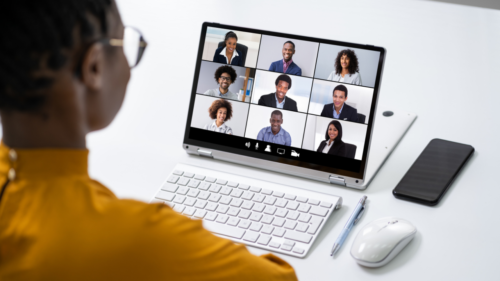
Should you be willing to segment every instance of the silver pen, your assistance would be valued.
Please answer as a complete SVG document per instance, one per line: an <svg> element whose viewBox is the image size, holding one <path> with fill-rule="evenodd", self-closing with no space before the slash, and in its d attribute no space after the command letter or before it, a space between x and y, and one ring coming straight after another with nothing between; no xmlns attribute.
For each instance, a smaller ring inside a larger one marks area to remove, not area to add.
<svg viewBox="0 0 500 281"><path fill-rule="evenodd" d="M352 228L359 220L363 214L364 213L367 196L363 196L355 208L353 212L346 223L342 231L339 236L335 242L331 251L331 256L332 256L340 249L350 232Z"/></svg>

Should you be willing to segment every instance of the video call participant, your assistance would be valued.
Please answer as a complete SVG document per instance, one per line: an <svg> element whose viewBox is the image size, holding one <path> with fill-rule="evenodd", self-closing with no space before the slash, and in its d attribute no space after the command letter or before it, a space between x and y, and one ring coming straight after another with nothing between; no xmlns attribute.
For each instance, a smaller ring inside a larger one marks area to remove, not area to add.
<svg viewBox="0 0 500 281"><path fill-rule="evenodd" d="M232 129L224 123L232 118L232 107L229 101L223 99L219 99L214 101L211 105L208 110L210 118L214 120L214 122L205 125L203 129L207 130L227 134L232 134Z"/></svg>
<svg viewBox="0 0 500 281"><path fill-rule="evenodd" d="M258 102L258 105L266 106L271 107L293 111L298 112L296 101L286 96L286 94L292 85L292 79L287 75L283 74L278 76L275 82L276 88L276 92L266 95L261 96Z"/></svg>
<svg viewBox="0 0 500 281"><path fill-rule="evenodd" d="M124 39L124 28L115 0L67 0L61 1L39 0L30 2L28 9L25 1L0 1L0 15L9 25L0 36L0 41L10 44L0 44L0 111L3 139L0 145L0 280L70 280L74 281L143 280L297 280L293 268L280 258L271 254L256 256L250 253L245 246L214 235L204 228L200 220L193 220L176 212L169 206L119 198L108 188L88 175L88 151L85 138L90 132L103 129L113 121L122 105L131 73L127 59L123 47L110 46L108 39ZM122 151L122 158L133 166L138 159L127 157L127 151ZM120 142L119 136L108 136ZM115 167L109 172L116 172L119 168Z"/></svg>
<svg viewBox="0 0 500 281"><path fill-rule="evenodd" d="M271 114L270 122L271 126L261 129L258 134L257 139L258 140L287 146L291 146L291 135L280 126L283 124L283 116L281 111L275 109Z"/></svg>
<svg viewBox="0 0 500 281"><path fill-rule="evenodd" d="M238 100L237 94L233 93L229 90L229 86L236 80L237 74L235 70L231 67L227 65L223 65L218 68L215 72L214 77L216 81L219 85L219 88L207 90L204 94L216 97L220 97L229 99Z"/></svg>
<svg viewBox="0 0 500 281"><path fill-rule="evenodd" d="M335 68L328 77L327 80L338 82L347 83L357 85L361 85L362 83L361 77L359 73L359 66L357 57L354 51L349 49L346 49L339 52L336 58L334 67Z"/></svg>
<svg viewBox="0 0 500 281"><path fill-rule="evenodd" d="M346 99L347 101L348 92L347 88L343 85L337 85L333 91L333 103L327 104L324 107L321 113L321 116L326 117L349 121L357 122L358 120L357 109L346 104L345 103Z"/></svg>
<svg viewBox="0 0 500 281"><path fill-rule="evenodd" d="M334 120L329 123L327 130L325 134L325 140L321 142L316 152L324 153L325 154L341 156L346 157L346 151L345 144L342 140L342 127L339 121Z"/></svg>
<svg viewBox="0 0 500 281"><path fill-rule="evenodd" d="M215 62L239 66L243 66L242 55L240 51L236 50L237 44L237 40L238 40L237 36L234 32L230 31L226 33L224 41L225 41L225 46L216 49L213 60Z"/></svg>
<svg viewBox="0 0 500 281"><path fill-rule="evenodd" d="M284 73L301 76L301 69L298 65L293 62L292 58L295 53L295 45L292 41L288 41L284 43L282 50L283 59L272 63L270 66L269 71Z"/></svg>

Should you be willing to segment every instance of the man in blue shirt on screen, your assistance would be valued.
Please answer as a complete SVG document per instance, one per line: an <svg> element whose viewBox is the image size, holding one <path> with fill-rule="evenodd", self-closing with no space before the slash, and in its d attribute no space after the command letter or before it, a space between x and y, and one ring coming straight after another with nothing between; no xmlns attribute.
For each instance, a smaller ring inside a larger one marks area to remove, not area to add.
<svg viewBox="0 0 500 281"><path fill-rule="evenodd" d="M282 111L276 110L271 113L271 117L270 122L271 126L261 129L257 136L257 140L262 141L283 145L287 146L291 146L291 139L290 134L281 127L283 120Z"/></svg>
<svg viewBox="0 0 500 281"><path fill-rule="evenodd" d="M283 73L300 76L302 75L301 69L298 65L293 62L292 58L295 53L295 44L291 41L286 41L283 46L282 51L283 59L272 63L269 69L271 71Z"/></svg>

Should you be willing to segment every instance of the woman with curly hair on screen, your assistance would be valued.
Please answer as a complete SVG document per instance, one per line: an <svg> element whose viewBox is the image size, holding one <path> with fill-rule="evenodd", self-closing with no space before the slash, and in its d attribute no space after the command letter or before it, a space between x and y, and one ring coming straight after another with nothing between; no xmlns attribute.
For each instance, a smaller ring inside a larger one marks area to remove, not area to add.
<svg viewBox="0 0 500 281"><path fill-rule="evenodd" d="M347 83L357 85L361 85L362 83L361 77L359 73L359 66L357 57L354 51L349 49L346 49L339 52L335 60L335 69L330 74L327 79L328 80L338 82Z"/></svg>
<svg viewBox="0 0 500 281"><path fill-rule="evenodd" d="M232 118L232 107L231 103L224 99L220 99L215 101L211 105L208 110L210 118L214 120L214 122L204 125L204 129L211 131L228 134L233 134L232 129L224 123Z"/></svg>

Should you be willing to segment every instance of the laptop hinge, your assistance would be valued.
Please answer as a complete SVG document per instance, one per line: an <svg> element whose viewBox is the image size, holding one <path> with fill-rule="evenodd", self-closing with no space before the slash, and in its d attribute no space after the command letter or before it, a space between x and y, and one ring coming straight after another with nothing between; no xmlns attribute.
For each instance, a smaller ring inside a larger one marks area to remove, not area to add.
<svg viewBox="0 0 500 281"><path fill-rule="evenodd" d="M343 185L344 186L346 185L345 180L344 178L334 176L330 176L329 179L331 184Z"/></svg>
<svg viewBox="0 0 500 281"><path fill-rule="evenodd" d="M203 149L198 149L197 151L201 157L202 156L212 158L213 158L212 152L211 151L201 150Z"/></svg>

